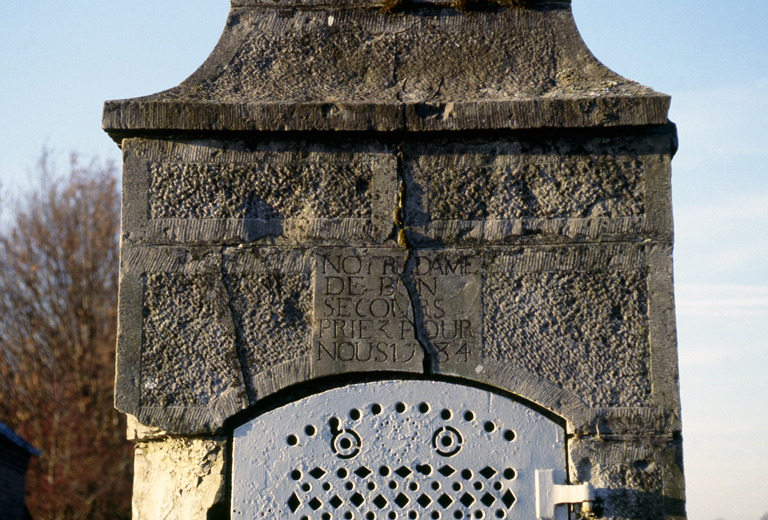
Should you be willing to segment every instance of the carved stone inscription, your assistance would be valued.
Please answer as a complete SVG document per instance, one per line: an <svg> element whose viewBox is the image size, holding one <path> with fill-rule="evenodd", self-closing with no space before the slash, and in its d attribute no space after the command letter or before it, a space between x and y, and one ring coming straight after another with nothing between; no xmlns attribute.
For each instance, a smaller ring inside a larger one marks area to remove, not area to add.
<svg viewBox="0 0 768 520"><path fill-rule="evenodd" d="M402 276L405 268L406 252L397 250L370 250L335 249L317 252L314 267L314 318L313 351L315 365L324 373L323 366L334 372L352 369L369 370L408 370L421 371L423 364L423 354L414 326L412 307Z"/></svg>
<svg viewBox="0 0 768 520"><path fill-rule="evenodd" d="M481 356L482 334L481 294L479 261L473 257L444 252L426 252L414 253L393 249L355 249L339 248L318 251L314 261L313 365L320 374L348 371L397 370L422 372L425 355L431 369L444 373L464 373L477 370Z"/></svg>
<svg viewBox="0 0 768 520"><path fill-rule="evenodd" d="M416 303L418 328L421 339L430 354L432 369L438 372L462 374L481 371L480 361L482 357L482 319L480 257L459 251L425 251L417 252L409 268L407 278L410 282Z"/></svg>

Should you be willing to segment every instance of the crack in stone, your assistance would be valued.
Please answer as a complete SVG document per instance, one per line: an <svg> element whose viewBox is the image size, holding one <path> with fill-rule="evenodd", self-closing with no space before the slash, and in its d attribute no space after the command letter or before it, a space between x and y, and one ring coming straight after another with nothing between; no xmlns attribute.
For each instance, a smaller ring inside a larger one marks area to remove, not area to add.
<svg viewBox="0 0 768 520"><path fill-rule="evenodd" d="M225 267L226 262L225 247L222 247L220 251L221 258L220 265L220 280L226 292L226 305L233 328L235 348L235 352L240 366L241 382L245 391L249 407L256 404L257 398L255 390L252 386L250 379L247 375L247 367L245 354L242 349L245 344L245 340L237 324L236 318L238 314L233 304L234 297L228 274Z"/></svg>
<svg viewBox="0 0 768 520"><path fill-rule="evenodd" d="M416 338L423 352L423 366L424 374L429 375L435 373L437 368L437 362L436 358L427 346L428 344L426 337L424 326L423 311L413 279L410 273L415 272L416 262L415 250L409 246L407 250L407 256L404 268L404 272L401 276L401 282L407 291L413 314L413 318L412 325L416 334Z"/></svg>
<svg viewBox="0 0 768 520"><path fill-rule="evenodd" d="M407 196L407 185L404 177L403 158L403 152L401 146L396 147L398 185L396 208L393 215L398 245L406 250L407 255L400 281L407 292L412 312L412 319L411 324L416 334L416 338L423 353L423 370L425 375L434 374L437 368L437 360L428 347L423 321L423 311L411 273L415 272L416 262L415 250L412 245L408 243L405 231L405 204Z"/></svg>

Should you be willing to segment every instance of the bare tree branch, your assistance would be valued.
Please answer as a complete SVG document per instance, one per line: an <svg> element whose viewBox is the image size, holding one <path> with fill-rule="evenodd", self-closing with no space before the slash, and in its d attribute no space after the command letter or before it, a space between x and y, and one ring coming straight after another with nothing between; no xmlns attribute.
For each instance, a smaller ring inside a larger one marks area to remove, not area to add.
<svg viewBox="0 0 768 520"><path fill-rule="evenodd" d="M31 192L15 206L7 207L8 227L0 231L0 396L0 419L44 452L31 466L27 478L28 506L35 519L130 518L131 447L124 439L123 418L113 408L114 354L116 338L118 268L119 200L117 170L113 164L93 161L84 166L73 153L66 176L58 176L48 154L44 151L37 167L42 188Z"/></svg>

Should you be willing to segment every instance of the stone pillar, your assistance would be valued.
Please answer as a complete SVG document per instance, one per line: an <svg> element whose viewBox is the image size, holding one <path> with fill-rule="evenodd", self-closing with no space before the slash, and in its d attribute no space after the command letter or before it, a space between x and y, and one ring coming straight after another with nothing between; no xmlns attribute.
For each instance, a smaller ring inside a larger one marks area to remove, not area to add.
<svg viewBox="0 0 768 520"><path fill-rule="evenodd" d="M175 520L220 518L218 511L225 510L227 442L226 436L186 436L168 435L165 431L139 424L135 417L128 415L127 439L136 443L134 468L133 513L134 520Z"/></svg>
<svg viewBox="0 0 768 520"><path fill-rule="evenodd" d="M594 59L577 32L568 0L407 1L233 0L223 36L206 63L178 87L147 97L105 103L103 126L124 151L117 408L135 418L128 435L137 442L134 518L230 518L228 438L251 417L322 390L371 379L424 379L478 386L523 402L564 425L567 445L567 483L590 482L598 498L590 515L606 518L685 518L672 273L671 159L676 149L676 131L667 118L669 97L616 75Z"/></svg>

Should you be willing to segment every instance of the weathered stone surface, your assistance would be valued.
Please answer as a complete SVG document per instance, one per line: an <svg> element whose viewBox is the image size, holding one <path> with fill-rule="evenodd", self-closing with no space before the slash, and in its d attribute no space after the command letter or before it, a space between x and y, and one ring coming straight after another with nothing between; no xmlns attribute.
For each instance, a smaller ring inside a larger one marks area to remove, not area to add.
<svg viewBox="0 0 768 520"><path fill-rule="evenodd" d="M485 356L500 363L513 365L580 397L590 406L646 406L652 403L652 396L648 332L648 312L647 277L644 270L645 256L642 250L613 247L607 251L593 250L580 254L570 251L520 251L500 255L498 263L517 263L515 270L497 269L488 274L484 284L485 334ZM591 270L579 269L578 264L584 265L592 262Z"/></svg>
<svg viewBox="0 0 768 520"><path fill-rule="evenodd" d="M255 273L239 277L228 275L232 294L230 304L233 310L238 334L238 351L244 362L244 369L252 402L270 392L260 388L260 380L271 370L301 362L310 355L308 338L311 324L311 297L309 273Z"/></svg>
<svg viewBox="0 0 768 520"><path fill-rule="evenodd" d="M126 434L127 440L135 442L163 439L168 436L167 432L155 427L148 426L140 423L136 417L130 414L126 414L127 423Z"/></svg>
<svg viewBox="0 0 768 520"><path fill-rule="evenodd" d="M202 219L227 218L267 220L293 218L305 213L324 219L342 218L367 219L372 218L372 193L368 188L372 179L371 164L356 164L344 163L313 165L305 169L299 169L278 157L270 156L267 160L274 164L257 163L249 165L235 164L220 165L202 164L156 164L152 166L150 192L150 219Z"/></svg>
<svg viewBox="0 0 768 520"><path fill-rule="evenodd" d="M626 158L626 163L622 165L619 158L603 156L599 157L596 164L589 158L569 157L569 164L562 164L557 156L546 156L526 162L520 161L519 156L505 157L512 160L505 164L501 155L495 149L493 154L485 154L485 164L467 164L455 155L441 157L442 161L430 161L419 167L432 173L429 177L429 196L432 218L436 220L490 220L525 218L550 219L554 218L627 217L644 213L641 172L642 164L636 158Z"/></svg>
<svg viewBox="0 0 768 520"><path fill-rule="evenodd" d="M216 438L171 438L163 440L138 443L135 450L133 506L133 520L208 520L209 510L225 499L226 437Z"/></svg>
<svg viewBox="0 0 768 520"><path fill-rule="evenodd" d="M600 518L613 519L643 518L657 520L685 518L685 500L682 467L682 442L671 434L670 435L640 436L577 437L570 440L568 449L570 458L571 478L576 481L589 482L596 488Z"/></svg>
<svg viewBox="0 0 768 520"><path fill-rule="evenodd" d="M360 372L386 370L422 372L424 355L415 330L412 304L402 279L406 258L405 252L397 249L369 249L365 250L333 249L316 251L313 272L314 276L313 307L314 314L312 343L313 363L317 374L335 374L353 371Z"/></svg>
<svg viewBox="0 0 768 520"><path fill-rule="evenodd" d="M615 75L592 57L576 31L568 0L410 1L348 0L234 0L223 36L206 64L178 87L144 98L106 103L103 126L125 151L116 407L133 416L128 435L139 442L136 501L139 518L201 518L221 497L222 438L174 437L230 433L247 419L327 388L380 379L428 380L482 386L526 404L567 432L570 482L585 481L596 487L602 518L684 518L677 361L673 299L670 161L677 147L674 126L667 122L668 97ZM324 502L337 509L330 488ZM269 484L250 482L254 494Z"/></svg>
<svg viewBox="0 0 768 520"><path fill-rule="evenodd" d="M519 8L509 1L487 2L486 8L467 12L460 6L469 3L401 2L400 9L381 9L385 3L368 1L335 3L298 1L234 2L222 38L207 62L190 78L177 87L149 97L105 103L103 126L116 140L156 130L193 131L297 131L334 130L371 131L414 131L646 125L665 124L670 98L614 74L593 58L579 36L567 1L528 2L528 8Z"/></svg>
<svg viewBox="0 0 768 520"><path fill-rule="evenodd" d="M675 143L668 129L621 137L467 139L460 144L443 137L399 143L346 139L329 145L292 140L257 142L128 140L124 146L126 158L118 407L147 424L183 434L218 431L227 417L280 389L321 376L385 370L460 376L513 391L566 417L574 431L595 431L595 410L660 410L653 422L665 431L679 423L670 264L669 157ZM647 423L619 420L619 430Z"/></svg>
<svg viewBox="0 0 768 520"><path fill-rule="evenodd" d="M219 430L226 418L276 389L310 377L310 373L295 368L309 363L309 333L311 322L310 264L305 253L277 248L248 250L240 248L193 249L162 247L145 248L124 246L118 355L117 404L122 410L137 416L140 422L161 427L172 432L201 433Z"/></svg>
<svg viewBox="0 0 768 520"><path fill-rule="evenodd" d="M403 277L414 302L416 330L428 356L424 371L432 373L460 375L475 378L482 368L483 346L482 257L471 250L435 250L428 249L413 251L412 259Z"/></svg>
<svg viewBox="0 0 768 520"><path fill-rule="evenodd" d="M536 244L581 241L612 241L646 239L671 240L671 217L663 188L669 184L669 170L662 157L670 151L672 134L659 133L636 137L598 138L477 140L460 143L448 141L413 143L404 146L406 191L406 236L413 245L468 245L527 243Z"/></svg>
<svg viewBox="0 0 768 520"><path fill-rule="evenodd" d="M129 243L190 243L265 242L269 244L291 244L330 240L345 244L385 240L393 230L392 218L397 197L396 160L390 147L374 142L355 147L345 144L319 146L301 141L278 142L176 141L130 140L123 144L125 165L123 237Z"/></svg>
<svg viewBox="0 0 768 520"><path fill-rule="evenodd" d="M142 406L161 406L166 407L207 405L211 400L232 388L243 389L242 375L235 349L235 329L232 316L227 306L226 289L216 274L200 275L153 273L146 276L145 286L142 361ZM168 393L167 388L175 388L176 392Z"/></svg>

